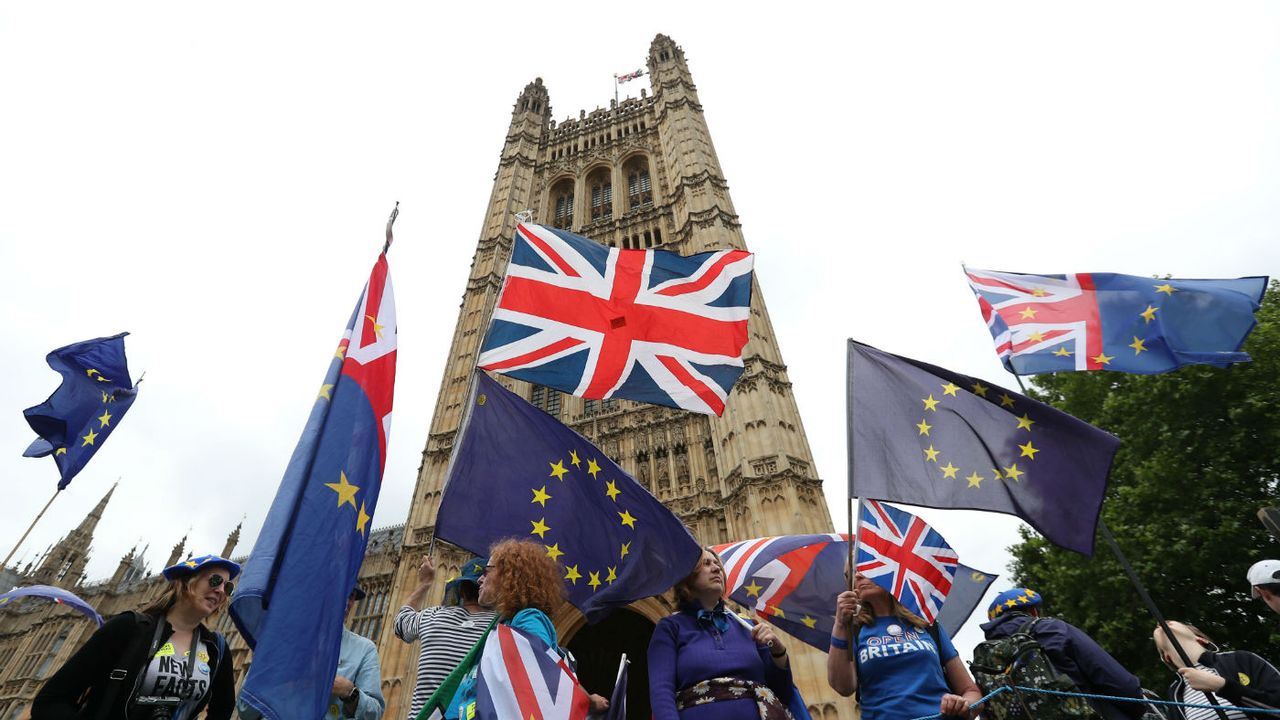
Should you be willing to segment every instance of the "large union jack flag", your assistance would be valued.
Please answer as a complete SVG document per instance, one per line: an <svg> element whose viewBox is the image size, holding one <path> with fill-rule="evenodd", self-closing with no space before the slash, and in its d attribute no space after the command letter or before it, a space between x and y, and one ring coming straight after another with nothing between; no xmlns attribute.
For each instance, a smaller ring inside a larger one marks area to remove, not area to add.
<svg viewBox="0 0 1280 720"><path fill-rule="evenodd" d="M874 500L866 500L863 504L857 563L858 572L887 590L910 611L932 623L951 589L958 565L958 556L941 535L921 519L905 511Z"/></svg>
<svg viewBox="0 0 1280 720"><path fill-rule="evenodd" d="M480 661L474 711L464 708L461 713L465 717L481 720L507 720L511 718L536 718L540 720L584 720L588 717L589 697L564 659L540 640L504 624L498 624L488 635Z"/></svg>
<svg viewBox="0 0 1280 720"><path fill-rule="evenodd" d="M721 416L730 390L743 371L742 351L748 340L753 255L741 250L723 250L685 257L659 250L629 250L606 247L580 236L543 226L519 224L507 273L478 362L478 366L589 399L622 398Z"/></svg>
<svg viewBox="0 0 1280 720"><path fill-rule="evenodd" d="M1057 369L1094 370L1104 367L1098 357L1104 352L1100 316L1092 275L1086 273L1061 276L1040 276L966 269L969 284L977 297L981 312L995 343L997 353L1007 368L1014 372L1030 363L1038 366L1033 357L1047 352L1058 361L1046 358Z"/></svg>

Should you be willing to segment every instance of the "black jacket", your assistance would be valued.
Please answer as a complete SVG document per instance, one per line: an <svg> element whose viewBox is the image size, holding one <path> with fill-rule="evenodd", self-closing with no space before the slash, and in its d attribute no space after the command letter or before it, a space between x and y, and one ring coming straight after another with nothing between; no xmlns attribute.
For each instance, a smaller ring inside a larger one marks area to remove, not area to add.
<svg viewBox="0 0 1280 720"><path fill-rule="evenodd" d="M1280 709L1280 672L1263 658L1253 653L1244 651L1219 652L1204 652L1197 662L1216 671L1226 681L1224 687L1214 693L1222 700L1235 706ZM1172 700L1182 702L1186 683L1180 676L1170 686L1169 695ZM1183 718L1182 708L1172 707L1174 717Z"/></svg>
<svg viewBox="0 0 1280 720"><path fill-rule="evenodd" d="M164 623L160 643L166 642L174 630L162 617L126 612L111 618L48 680L37 695L32 706L32 720L124 720L147 720L129 707L137 685L148 663L147 652L151 645L157 622ZM219 640L217 634L200 625L197 630L210 655L210 666L213 670L209 691L201 700L190 717L194 717L207 707L206 720L229 720L234 708L235 683L231 664L225 657L225 643ZM110 678L115 670L123 670L123 677L114 681Z"/></svg>

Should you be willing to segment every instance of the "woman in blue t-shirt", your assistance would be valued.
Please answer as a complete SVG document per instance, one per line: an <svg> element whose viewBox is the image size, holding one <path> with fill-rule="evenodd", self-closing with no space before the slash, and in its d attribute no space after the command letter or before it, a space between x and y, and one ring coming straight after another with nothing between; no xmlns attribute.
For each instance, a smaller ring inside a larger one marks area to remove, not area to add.
<svg viewBox="0 0 1280 720"><path fill-rule="evenodd" d="M835 621L828 658L828 682L843 697L858 694L862 720L903 720L941 713L948 716L970 717L969 706L982 696L946 633L907 610L888 592L860 573L855 576L854 590L842 592L837 599Z"/></svg>

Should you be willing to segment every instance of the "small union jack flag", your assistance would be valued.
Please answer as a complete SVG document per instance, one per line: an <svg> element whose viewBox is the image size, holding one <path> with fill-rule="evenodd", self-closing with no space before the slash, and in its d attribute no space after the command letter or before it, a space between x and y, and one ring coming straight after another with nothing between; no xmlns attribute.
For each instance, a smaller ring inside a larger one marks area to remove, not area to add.
<svg viewBox="0 0 1280 720"><path fill-rule="evenodd" d="M742 351L748 340L753 255L743 250L722 250L685 257L667 251L608 248L581 236L541 226L519 224L507 273L478 362L480 367L589 399L622 398L721 416L729 391L743 371Z"/></svg>
<svg viewBox="0 0 1280 720"><path fill-rule="evenodd" d="M943 603L950 592L957 568L958 557L943 537L920 518L900 509L872 500L866 500L863 506L857 565L858 572L887 590L910 611L930 622L934 622Z"/></svg>
<svg viewBox="0 0 1280 720"><path fill-rule="evenodd" d="M461 710L462 716L479 720L501 720L509 718L541 718L545 720L587 720L590 700L566 661L539 639L504 624L499 624L489 633L480 660L475 707Z"/></svg>
<svg viewBox="0 0 1280 720"><path fill-rule="evenodd" d="M615 76L618 82L622 83L637 79L645 75L645 71L642 69L637 69L635 71Z"/></svg>

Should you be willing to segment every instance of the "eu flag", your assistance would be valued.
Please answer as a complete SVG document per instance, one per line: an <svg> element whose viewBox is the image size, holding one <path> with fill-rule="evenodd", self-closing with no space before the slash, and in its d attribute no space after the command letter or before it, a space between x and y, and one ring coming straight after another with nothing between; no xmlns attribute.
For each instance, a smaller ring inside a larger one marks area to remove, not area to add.
<svg viewBox="0 0 1280 720"><path fill-rule="evenodd" d="M991 384L918 361L894 355L849 340L849 470L851 495L930 507L977 509L1017 515L1055 544L1085 554L1092 554L1096 526L1114 455L1120 442L1117 438L1052 407Z"/></svg>
<svg viewBox="0 0 1280 720"><path fill-rule="evenodd" d="M1239 349L1256 323L1255 316L1268 282L1267 276L1232 279L1156 279L1109 273L1038 275L966 269L966 274L1005 367L1015 374L1073 371L1108 370L1141 374L1164 373L1192 363L1224 367L1251 359Z"/></svg>
<svg viewBox="0 0 1280 720"><path fill-rule="evenodd" d="M24 410L27 422L39 436L24 452L25 457L42 457L52 454L60 474L59 490L64 489L105 442L136 399L136 392L128 372L123 339L128 333L75 343L52 351L47 357L48 364L63 377L63 382L44 403Z"/></svg>
<svg viewBox="0 0 1280 720"><path fill-rule="evenodd" d="M370 523L376 506L384 467L393 396L397 345L395 308L386 257L380 256L330 363L302 436L293 454L230 604L232 618L255 653L240 698L270 720L314 720L325 715L337 666L346 604L364 556Z"/></svg>
<svg viewBox="0 0 1280 720"><path fill-rule="evenodd" d="M997 579L999 575L985 572L960 564L953 579L952 588L938 615L937 622L950 637L954 637L972 614L990 586Z"/></svg>
<svg viewBox="0 0 1280 720"><path fill-rule="evenodd" d="M477 375L460 441L454 451L449 476L437 517L436 536L482 556L494 541L512 536L543 543L549 556L562 566L568 599L593 623L615 607L664 592L692 571L700 554L699 545L678 518L589 441L501 386L482 372Z"/></svg>

